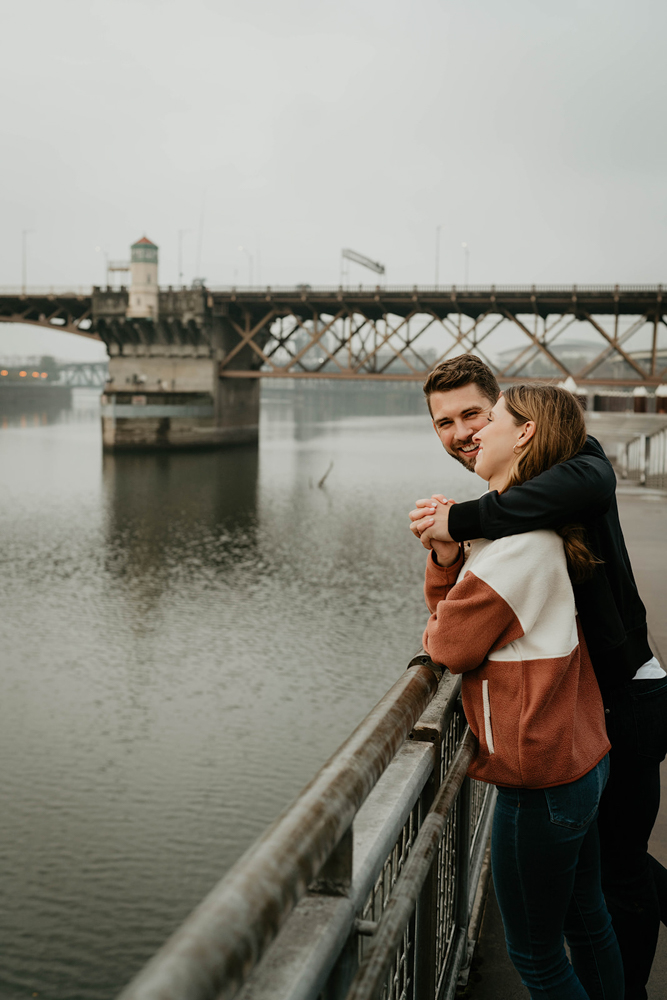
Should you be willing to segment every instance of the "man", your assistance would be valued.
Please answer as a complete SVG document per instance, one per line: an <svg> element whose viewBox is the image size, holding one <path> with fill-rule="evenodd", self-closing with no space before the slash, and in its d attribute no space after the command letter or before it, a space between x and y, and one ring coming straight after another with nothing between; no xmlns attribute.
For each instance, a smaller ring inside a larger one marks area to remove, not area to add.
<svg viewBox="0 0 667 1000"><path fill-rule="evenodd" d="M480 537L493 539L540 529L556 529L573 522L584 524L589 546L600 561L591 579L573 586L579 616L604 701L608 734L612 744L610 779L601 801L598 822L601 846L603 888L624 961L627 1000L647 1000L646 984L656 948L660 919L667 923L667 871L648 854L648 840L658 812L660 793L659 765L667 752L667 676L648 645L646 613L637 591L618 516L615 495L616 475L598 442L590 436L579 455L504 493L489 492L476 501L451 505L441 494L420 502L410 514L412 531L428 549L432 540L459 541ZM436 366L423 385L434 427L447 452L473 472L478 450L472 438L487 422L489 412L501 392L491 370L473 355L462 355Z"/></svg>

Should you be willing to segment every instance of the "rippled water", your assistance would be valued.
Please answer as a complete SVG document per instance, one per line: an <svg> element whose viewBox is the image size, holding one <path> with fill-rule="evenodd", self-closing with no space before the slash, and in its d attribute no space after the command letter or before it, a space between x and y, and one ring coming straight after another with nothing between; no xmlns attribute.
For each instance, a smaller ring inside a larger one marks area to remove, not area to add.
<svg viewBox="0 0 667 1000"><path fill-rule="evenodd" d="M421 594L424 554L407 529L406 513L416 497L439 489L463 499L480 494L482 483L444 455L416 396L341 388L264 392L260 447L201 454L103 456L95 397L80 393L74 410L53 414L11 414L0 430L0 643L2 691L0 706L0 998L10 1000L38 995L56 1000L106 1000L113 997L390 686L415 650L426 615ZM334 462L322 489L316 484Z"/></svg>

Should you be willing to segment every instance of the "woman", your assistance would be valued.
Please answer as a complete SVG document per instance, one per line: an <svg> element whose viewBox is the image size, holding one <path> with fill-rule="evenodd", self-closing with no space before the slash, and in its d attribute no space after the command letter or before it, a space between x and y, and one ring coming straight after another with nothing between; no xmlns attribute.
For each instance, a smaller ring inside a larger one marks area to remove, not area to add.
<svg viewBox="0 0 667 1000"><path fill-rule="evenodd" d="M424 647L435 661L445 664L452 673L463 673L462 692L466 717L479 742L469 775L499 786L492 841L493 876L510 956L533 1000L622 1000L623 976L620 955L600 886L599 848L595 821L600 797L608 776L608 749L602 701L583 638L578 629L570 576L579 580L592 571L595 560L586 547L581 527L572 525L558 533L540 530L491 541L473 540L466 558L459 544L433 541L426 572L425 595L431 615L424 636ZM516 385L507 390L491 410L488 425L472 438L480 446L474 470L500 493L577 454L587 438L582 411L570 392L551 386ZM563 935L570 946L572 965L565 954Z"/></svg>

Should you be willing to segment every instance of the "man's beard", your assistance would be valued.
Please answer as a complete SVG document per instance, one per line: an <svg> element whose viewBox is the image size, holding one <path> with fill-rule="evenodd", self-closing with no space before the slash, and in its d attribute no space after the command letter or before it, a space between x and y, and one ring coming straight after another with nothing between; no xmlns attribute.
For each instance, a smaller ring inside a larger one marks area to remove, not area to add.
<svg viewBox="0 0 667 1000"><path fill-rule="evenodd" d="M478 452L473 452L471 457L467 458L459 449L470 446L472 443L472 436L464 441L453 441L451 450L447 449L448 453L469 471L474 473L476 460Z"/></svg>

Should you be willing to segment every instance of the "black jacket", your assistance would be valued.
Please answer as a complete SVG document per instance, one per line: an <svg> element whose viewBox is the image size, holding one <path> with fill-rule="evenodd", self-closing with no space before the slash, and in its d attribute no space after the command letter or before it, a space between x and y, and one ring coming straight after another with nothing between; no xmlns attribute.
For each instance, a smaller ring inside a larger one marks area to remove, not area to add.
<svg viewBox="0 0 667 1000"><path fill-rule="evenodd" d="M638 593L619 520L615 494L616 480L615 473L600 444L590 436L585 446L575 457L500 495L493 490L478 500L456 504L451 508L449 520L450 533L455 540L460 541L481 537L492 539L539 529L556 529L573 522L581 522L586 530L589 547L602 562L588 581L573 586L577 608L591 658L603 695L615 686L632 678L637 669L653 655L648 643L646 612Z"/></svg>

